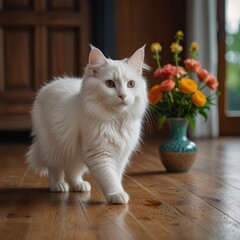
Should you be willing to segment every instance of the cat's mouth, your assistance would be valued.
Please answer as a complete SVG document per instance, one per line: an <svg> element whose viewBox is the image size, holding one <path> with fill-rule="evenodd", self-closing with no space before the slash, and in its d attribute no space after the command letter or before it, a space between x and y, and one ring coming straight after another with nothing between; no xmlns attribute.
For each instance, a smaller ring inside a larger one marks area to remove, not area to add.
<svg viewBox="0 0 240 240"><path fill-rule="evenodd" d="M130 105L131 103L127 101L122 101L119 103L120 107L125 107Z"/></svg>

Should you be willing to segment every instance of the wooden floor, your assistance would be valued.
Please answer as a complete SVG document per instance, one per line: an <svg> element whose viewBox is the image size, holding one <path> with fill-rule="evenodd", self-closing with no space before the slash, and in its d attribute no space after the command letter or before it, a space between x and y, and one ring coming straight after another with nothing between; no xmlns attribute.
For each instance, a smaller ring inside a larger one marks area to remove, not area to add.
<svg viewBox="0 0 240 240"><path fill-rule="evenodd" d="M228 239L232 240L240 239L240 138L226 138L216 140L205 140L197 141L198 147L198 157L193 167L188 173L174 174L166 173L160 162L157 149L160 141L156 140L148 140L140 153L134 158L133 163L125 177L124 184L126 191L130 194L131 200L127 206L105 204L105 200L99 188L90 175L88 178L92 185L92 194L76 193L49 193L47 179L41 178L28 171L24 161L24 155L27 149L27 145L0 145L0 239L27 239L31 240L42 239L106 239L114 240L123 239L192 239Z"/></svg>

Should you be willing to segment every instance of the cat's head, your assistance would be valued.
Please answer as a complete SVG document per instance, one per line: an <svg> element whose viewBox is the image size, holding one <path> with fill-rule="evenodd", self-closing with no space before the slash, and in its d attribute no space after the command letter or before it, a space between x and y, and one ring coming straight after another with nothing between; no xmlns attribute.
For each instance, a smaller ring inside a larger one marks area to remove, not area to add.
<svg viewBox="0 0 240 240"><path fill-rule="evenodd" d="M92 46L89 56L89 61L85 73L83 83L83 90L86 101L95 108L94 105L99 107L103 112L108 113L108 112L116 114L126 112L139 115L143 114L147 105L147 84L142 75L142 71L145 66L144 63L144 47L137 50L130 58L117 61L115 60L107 59L100 50Z"/></svg>

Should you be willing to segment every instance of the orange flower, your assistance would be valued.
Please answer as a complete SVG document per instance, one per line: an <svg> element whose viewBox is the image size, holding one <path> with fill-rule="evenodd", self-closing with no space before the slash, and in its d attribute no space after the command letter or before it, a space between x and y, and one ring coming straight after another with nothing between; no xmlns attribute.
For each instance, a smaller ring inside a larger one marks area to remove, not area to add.
<svg viewBox="0 0 240 240"><path fill-rule="evenodd" d="M162 97L163 97L161 90L160 84L153 86L149 91L149 97L148 95L149 101L152 104L157 104L157 103L162 101Z"/></svg>
<svg viewBox="0 0 240 240"><path fill-rule="evenodd" d="M165 81L161 82L160 86L160 90L163 92L168 92L173 90L175 86L175 84L174 80L170 79L166 80L163 80Z"/></svg>
<svg viewBox="0 0 240 240"><path fill-rule="evenodd" d="M193 80L189 78L182 78L179 82L179 87L180 91L186 94L191 94L197 91L198 86L196 82Z"/></svg>
<svg viewBox="0 0 240 240"><path fill-rule="evenodd" d="M206 99L205 95L200 91L198 90L193 94L192 94L191 98L194 105L198 107L201 107L205 105L207 100Z"/></svg>

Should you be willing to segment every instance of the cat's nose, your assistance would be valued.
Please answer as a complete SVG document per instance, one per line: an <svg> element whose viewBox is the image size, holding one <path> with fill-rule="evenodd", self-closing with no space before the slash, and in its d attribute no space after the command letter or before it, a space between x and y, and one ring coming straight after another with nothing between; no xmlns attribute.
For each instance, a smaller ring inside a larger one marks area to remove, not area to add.
<svg viewBox="0 0 240 240"><path fill-rule="evenodd" d="M118 96L122 101L126 98L126 94L119 94Z"/></svg>

